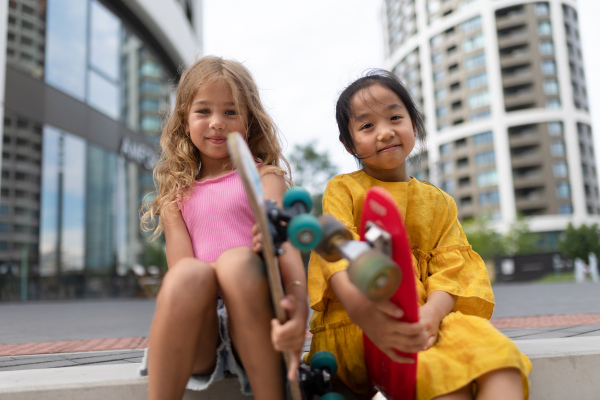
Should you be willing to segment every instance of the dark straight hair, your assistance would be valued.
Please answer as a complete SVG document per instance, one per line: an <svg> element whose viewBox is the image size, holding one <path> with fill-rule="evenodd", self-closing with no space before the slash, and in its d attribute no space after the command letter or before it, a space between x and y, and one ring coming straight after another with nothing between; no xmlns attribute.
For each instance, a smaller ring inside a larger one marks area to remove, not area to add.
<svg viewBox="0 0 600 400"><path fill-rule="evenodd" d="M416 105L403 83L391 72L381 69L371 69L366 72L364 76L358 79L345 88L340 95L336 104L336 119L339 131L339 140L354 156L362 168L362 162L356 154L356 151L349 127L349 123L352 116L351 103L353 96L363 89L368 88L375 84L379 84L387 88L396 94L404 104L408 112L415 129L416 134L424 146L425 138L425 132L423 116Z"/></svg>

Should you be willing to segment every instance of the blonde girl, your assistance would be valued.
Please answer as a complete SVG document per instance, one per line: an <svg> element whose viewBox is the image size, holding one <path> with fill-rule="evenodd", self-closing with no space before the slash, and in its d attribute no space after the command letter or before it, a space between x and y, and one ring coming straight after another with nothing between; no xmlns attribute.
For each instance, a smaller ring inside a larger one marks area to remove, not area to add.
<svg viewBox="0 0 600 400"><path fill-rule="evenodd" d="M153 232L153 239L165 233L168 269L159 293L149 336L149 348L142 367L142 374L149 374L149 399L181 399L186 387L201 390L230 372L238 375L243 392L252 393L256 399L284 399L285 387L280 350L290 350L298 357L304 341L307 314L305 276L299 252L286 243L280 260L282 280L288 295L282 302L291 319L281 326L273 317L268 286L261 258L251 249L254 220L241 180L233 168L226 146L226 136L236 130L244 135L261 173L265 196L279 202L290 181L286 173L289 166L282 153L276 127L262 105L256 85L249 71L240 62L205 56L183 72L177 88L174 109L167 121L160 140L162 154L153 172L157 189L155 196L142 210L142 227Z"/></svg>
<svg viewBox="0 0 600 400"><path fill-rule="evenodd" d="M386 71L375 70L349 85L340 96L335 110L341 144L359 161L362 168L355 172L336 176L328 183L323 200L323 212L332 214L345 224L357 239L365 192L372 186L381 186L391 193L402 213L412 248L413 267L420 307L418 324L398 322L403 311L388 301L377 303L369 300L352 284L346 271L347 261L329 263L313 252L309 265L309 302L314 311L310 321L313 337L308 360L316 351L329 350L335 354L338 363L337 382L349 388L360 398L371 398L373 394L364 363L362 334L366 335L395 362L412 362L396 354L394 348L405 352L418 352L416 399L522 399L528 396L528 375L531 364L512 342L489 323L494 305L492 289L483 261L471 248L457 218L455 201L440 189L408 175L406 161L415 146L416 138L424 139L423 119L405 87L394 75Z"/></svg>

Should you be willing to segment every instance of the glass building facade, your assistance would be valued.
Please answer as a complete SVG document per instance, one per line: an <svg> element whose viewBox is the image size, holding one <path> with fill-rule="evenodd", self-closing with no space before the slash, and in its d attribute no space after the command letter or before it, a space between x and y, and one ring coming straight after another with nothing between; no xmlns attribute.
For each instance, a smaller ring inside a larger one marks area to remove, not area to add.
<svg viewBox="0 0 600 400"><path fill-rule="evenodd" d="M9 0L6 30L6 66L6 90L3 120L2 165L0 212L0 301L134 295L137 289L130 278L135 265L165 267L160 247L149 249L140 231L138 211L145 195L153 190L152 169L157 159L162 117L168 113L179 66L190 60L172 56L177 53L146 26L148 21L136 17L136 7L145 7L145 1L55 0ZM192 36L190 42L197 44L187 49L191 57L200 53L199 27L194 25L194 12L200 12L201 2L169 0L154 6L168 7L171 18L179 18L187 23L180 34Z"/></svg>

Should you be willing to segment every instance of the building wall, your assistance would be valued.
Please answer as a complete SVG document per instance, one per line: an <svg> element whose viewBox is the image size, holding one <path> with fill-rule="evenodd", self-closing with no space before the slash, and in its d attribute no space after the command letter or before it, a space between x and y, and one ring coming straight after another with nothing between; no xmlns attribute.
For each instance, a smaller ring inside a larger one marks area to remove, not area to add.
<svg viewBox="0 0 600 400"><path fill-rule="evenodd" d="M119 295L114 279L142 261L145 240L140 233L138 211L146 194L154 189L151 172L157 158L162 118L170 111L170 101L180 68L191 63L201 55L201 0L3 0L0 4L8 9L7 18L0 26L0 35L6 40L5 61L1 66L6 71L2 134L2 177L0 183L0 281L6 280L6 271L17 268L20 280L25 275L25 290L21 289L21 297L31 299ZM0 282L0 301L7 296L4 283Z"/></svg>
<svg viewBox="0 0 600 400"><path fill-rule="evenodd" d="M461 220L486 214L497 223L498 229L505 231L518 214L531 217L531 228L542 233L563 230L568 222L580 223L600 220L600 202L590 119L579 35L576 1L571 0L385 0L383 23L386 27L387 67L400 77L425 112L427 131L427 161L414 167L413 174L439 186L455 198Z"/></svg>

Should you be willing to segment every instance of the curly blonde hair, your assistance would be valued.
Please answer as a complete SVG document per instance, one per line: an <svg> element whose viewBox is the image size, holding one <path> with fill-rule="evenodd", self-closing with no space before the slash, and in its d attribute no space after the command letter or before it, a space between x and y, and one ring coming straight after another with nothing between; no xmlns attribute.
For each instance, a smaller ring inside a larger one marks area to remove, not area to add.
<svg viewBox="0 0 600 400"><path fill-rule="evenodd" d="M240 63L233 60L225 60L219 57L209 56L202 58L183 71L177 87L173 111L168 117L162 131L160 142L162 152L152 174L157 191L147 194L140 210L140 225L143 232L153 232L150 241L154 240L161 235L164 229L161 213L178 201L189 196L194 183L198 176L201 165L199 152L186 132L186 123L191 103L199 87L215 80L222 81L230 87L238 113L247 116L245 123L246 137L250 150L257 162L275 167L271 170L285 177L287 186L291 186L290 167L282 152L278 130L275 124L266 111L260 99L258 89L249 70Z"/></svg>

